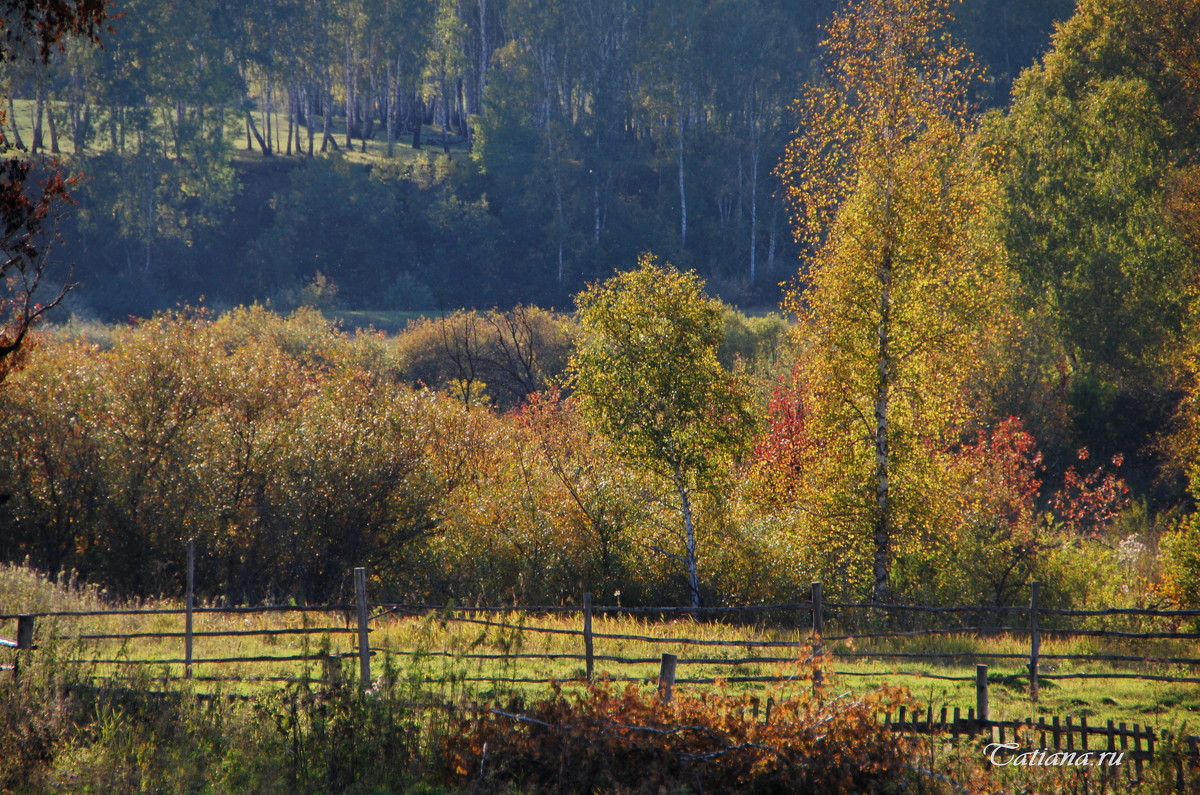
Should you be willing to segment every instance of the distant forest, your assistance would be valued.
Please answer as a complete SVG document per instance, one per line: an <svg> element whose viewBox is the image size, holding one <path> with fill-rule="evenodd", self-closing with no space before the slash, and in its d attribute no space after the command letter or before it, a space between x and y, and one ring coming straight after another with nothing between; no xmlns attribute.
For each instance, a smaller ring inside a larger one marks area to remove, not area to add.
<svg viewBox="0 0 1200 795"><path fill-rule="evenodd" d="M99 48L74 40L49 60L14 58L4 65L8 139L32 153L58 154L82 178L55 258L75 265L71 310L109 321L203 299L218 307L265 300L281 310L312 303L327 309L425 310L536 304L565 308L583 285L630 267L647 251L697 271L727 301L746 306L774 305L800 264L774 171L798 122L791 105L823 71L818 45L837 0L270 0L265 2L120 0ZM956 8L956 32L977 55L989 75L976 96L979 110L1007 105L1014 78L1048 48L1054 23L1073 13L1071 0L968 0Z"/></svg>

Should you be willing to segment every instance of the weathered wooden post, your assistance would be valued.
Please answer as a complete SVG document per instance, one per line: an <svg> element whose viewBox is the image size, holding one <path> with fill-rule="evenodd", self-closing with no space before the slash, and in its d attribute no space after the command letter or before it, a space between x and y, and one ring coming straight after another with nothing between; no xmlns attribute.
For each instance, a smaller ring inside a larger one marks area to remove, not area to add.
<svg viewBox="0 0 1200 795"><path fill-rule="evenodd" d="M17 628L16 647L17 651L30 651L34 648L33 644L35 624L35 617L31 615L22 615L17 618ZM19 653L14 660L12 669L14 681L20 677L21 656Z"/></svg>
<svg viewBox="0 0 1200 795"><path fill-rule="evenodd" d="M988 666L985 664L977 664L976 669L976 712L980 721L985 724L989 721L988 671Z"/></svg>
<svg viewBox="0 0 1200 795"><path fill-rule="evenodd" d="M820 638L823 634L823 608L822 585L820 581L811 583L812 617L812 633L815 638Z"/></svg>
<svg viewBox="0 0 1200 795"><path fill-rule="evenodd" d="M823 653L823 645L821 640L823 633L823 606L822 585L820 581L811 583L812 641L812 654L815 659ZM813 689L819 688L823 683L823 673L820 662L814 659L813 678Z"/></svg>
<svg viewBox="0 0 1200 795"><path fill-rule="evenodd" d="M358 630L358 649L360 669L360 683L363 688L369 688L371 684L369 637L369 615L366 588L365 567L356 567L354 571L354 578L357 608Z"/></svg>
<svg viewBox="0 0 1200 795"><path fill-rule="evenodd" d="M35 615L20 615L17 619L17 626L16 649L21 650L28 651L34 648Z"/></svg>
<svg viewBox="0 0 1200 795"><path fill-rule="evenodd" d="M586 592L584 596L584 621L583 630L585 653L586 679L590 684L594 679L594 657L592 619L593 613L591 592Z"/></svg>
<svg viewBox="0 0 1200 795"><path fill-rule="evenodd" d="M194 580L195 558L195 550L194 539L188 539L187 546L186 593L185 603L186 607L185 626L185 678L190 679L192 675L193 645Z"/></svg>
<svg viewBox="0 0 1200 795"><path fill-rule="evenodd" d="M1040 582L1033 582L1031 586L1030 609L1030 649L1029 668L1030 696L1032 701L1037 702L1039 695L1038 670L1038 660L1040 648L1039 621L1038 615L1040 596Z"/></svg>
<svg viewBox="0 0 1200 795"><path fill-rule="evenodd" d="M669 703L672 699L676 672L677 656L669 653L663 653L661 659L660 671L658 687L660 697L664 703Z"/></svg>

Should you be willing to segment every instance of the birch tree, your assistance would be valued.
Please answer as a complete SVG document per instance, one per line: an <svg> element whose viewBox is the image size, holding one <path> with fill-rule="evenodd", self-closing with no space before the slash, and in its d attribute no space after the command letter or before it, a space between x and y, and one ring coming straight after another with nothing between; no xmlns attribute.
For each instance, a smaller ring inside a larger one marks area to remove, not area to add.
<svg viewBox="0 0 1200 795"><path fill-rule="evenodd" d="M576 297L583 338L570 364L581 408L596 428L613 440L616 448L631 464L660 478L677 500L684 555L658 549L686 567L691 605L698 608L701 598L695 505L695 493L713 488L731 459L737 456L751 438L753 422L744 385L716 359L724 331L719 303L704 296L702 282L695 274L681 272L643 256L639 268L590 287Z"/></svg>
<svg viewBox="0 0 1200 795"><path fill-rule="evenodd" d="M781 164L797 240L808 246L812 258L789 302L800 316L807 350L802 367L811 426L824 443L813 461L813 502L826 522L857 539L857 549L869 551L870 596L885 601L899 541L918 540L924 530L920 514L929 497L931 451L951 442L969 414L964 390L978 370L982 348L999 323L1010 282L991 210L997 190L984 152L973 144L974 121L969 97L978 73L970 53L940 32L949 18L951 0L858 0L833 18L825 44L828 81L809 89L797 105L802 123Z"/></svg>

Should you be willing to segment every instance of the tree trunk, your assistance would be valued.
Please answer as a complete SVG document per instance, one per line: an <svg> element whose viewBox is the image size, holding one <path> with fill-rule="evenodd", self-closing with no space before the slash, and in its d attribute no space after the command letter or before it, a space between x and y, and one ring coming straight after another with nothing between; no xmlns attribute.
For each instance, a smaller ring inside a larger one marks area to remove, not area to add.
<svg viewBox="0 0 1200 795"><path fill-rule="evenodd" d="M36 97L33 114L32 125L32 130L31 152L38 153L43 147L43 142L42 121L44 106L44 89L39 85L36 89Z"/></svg>
<svg viewBox="0 0 1200 795"><path fill-rule="evenodd" d="M10 88L8 99L9 111L8 117L11 123L13 136L13 140L18 150L25 151L26 147L20 135L18 117L17 117L13 100L13 92Z"/></svg>
<svg viewBox="0 0 1200 795"><path fill-rule="evenodd" d="M678 178L681 208L680 212L681 224L681 234L680 249L686 248L687 240L687 210L685 185L684 138L684 123L682 107L680 110L678 120Z"/></svg>
<svg viewBox="0 0 1200 795"><path fill-rule="evenodd" d="M676 475L676 484L681 503L681 512L684 525L686 544L685 562L688 572L688 577L691 605L694 609L700 607L700 596L695 535L689 489L681 476Z"/></svg>
<svg viewBox="0 0 1200 795"><path fill-rule="evenodd" d="M290 85L287 87L288 109L288 118L286 144L286 149L285 154L291 157L293 149L293 135L296 130L295 124L296 118L296 101L293 89Z"/></svg>
<svg viewBox="0 0 1200 795"><path fill-rule="evenodd" d="M314 140L315 136L314 117L316 111L310 87L305 90L306 107L305 120L307 135L307 156L311 159L314 155Z"/></svg>
<svg viewBox="0 0 1200 795"><path fill-rule="evenodd" d="M875 448L875 484L874 553L874 579L872 595L875 602L884 602L888 598L891 558L891 544L893 533L890 499L889 407L892 355L890 347L891 287L893 268L893 256L890 243L885 243L879 268L880 290L880 316L877 330L878 354L878 379L876 387L874 444Z"/></svg>
<svg viewBox="0 0 1200 795"><path fill-rule="evenodd" d="M246 111L246 120L248 133L252 133L260 148L264 157L269 157L273 155L270 145L264 139L260 133L255 123L251 111Z"/></svg>
<svg viewBox="0 0 1200 795"><path fill-rule="evenodd" d="M750 123L752 144L751 157L751 171L749 184L750 192L750 229L749 252L749 280L752 287L756 283L757 271L756 249L757 245L757 177L759 161L759 143L753 103L754 95L752 90L750 114Z"/></svg>
<svg viewBox="0 0 1200 795"><path fill-rule="evenodd" d="M61 153L58 137L57 127L54 116L54 110L52 105L48 105L46 109L46 116L50 134L51 148L51 153L57 155Z"/></svg>
<svg viewBox="0 0 1200 795"><path fill-rule="evenodd" d="M412 147L415 151L421 148L421 140L422 126L424 122L424 110L422 106L419 114L415 115L412 139ZM414 105L420 99L414 96Z"/></svg>
<svg viewBox="0 0 1200 795"><path fill-rule="evenodd" d="M387 67L386 90L386 129L387 143L386 156L391 159L394 155L396 132L396 120L398 101L397 79L394 65L389 61Z"/></svg>

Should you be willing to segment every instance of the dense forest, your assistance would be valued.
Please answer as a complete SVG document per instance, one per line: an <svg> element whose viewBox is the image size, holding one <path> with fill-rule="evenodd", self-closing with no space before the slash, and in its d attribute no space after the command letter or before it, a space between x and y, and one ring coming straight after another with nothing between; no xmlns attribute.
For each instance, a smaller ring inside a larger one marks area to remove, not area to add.
<svg viewBox="0 0 1200 795"><path fill-rule="evenodd" d="M1072 4L877 0L794 8L761 0L411 3L126 4L98 48L81 40L41 57L10 58L6 138L38 158L57 149L81 178L54 253L77 261L74 319L33 333L2 386L0 554L50 571L75 570L128 594L176 589L183 539L198 538L205 589L238 600L334 597L351 565L368 565L396 596L567 600L588 588L643 602L789 601L811 579L848 598L1008 604L1038 578L1059 605L1194 603L1200 427L1195 291L1200 270L1200 49L1200 6L1190 0L1087 0ZM432 310L396 335L345 331L327 319L334 309ZM158 313L122 327L95 322L96 315ZM775 301L784 313L748 316L733 306Z"/></svg>
<svg viewBox="0 0 1200 795"><path fill-rule="evenodd" d="M798 121L791 107L805 83L821 75L821 27L840 3L833 0L590 0L581 3L534 0L270 0L256 4L203 0L182 7L162 0L125 0L114 7L100 48L76 39L45 61L17 58L5 64L9 140L19 148L58 155L82 175L58 258L76 264L74 311L117 320L204 298L218 307L266 300L283 309L295 307L314 280L337 288L315 292L340 308L420 310L532 303L568 307L573 292L650 252L699 271L722 298L745 305L774 305L798 258L774 170ZM988 80L973 88L980 106L1005 105L1013 78L1048 46L1052 23L1070 14L1071 0L968 0L952 24L988 65Z"/></svg>

